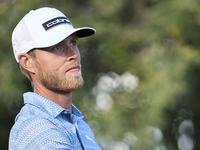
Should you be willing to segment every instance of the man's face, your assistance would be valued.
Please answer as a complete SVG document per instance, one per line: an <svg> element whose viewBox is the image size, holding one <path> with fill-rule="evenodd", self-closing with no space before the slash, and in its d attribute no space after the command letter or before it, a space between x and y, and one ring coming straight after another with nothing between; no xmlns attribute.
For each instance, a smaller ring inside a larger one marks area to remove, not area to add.
<svg viewBox="0 0 200 150"><path fill-rule="evenodd" d="M36 70L35 74L42 85L46 88L55 92L64 93L72 92L73 91L77 90L82 87L84 82L82 76L81 71L81 67L80 60L81 62L80 53L77 46L78 37L74 34L72 34L64 40L58 44L54 46L47 48L40 50L42 49L36 49L35 52L35 60L34 58L35 70Z"/></svg>

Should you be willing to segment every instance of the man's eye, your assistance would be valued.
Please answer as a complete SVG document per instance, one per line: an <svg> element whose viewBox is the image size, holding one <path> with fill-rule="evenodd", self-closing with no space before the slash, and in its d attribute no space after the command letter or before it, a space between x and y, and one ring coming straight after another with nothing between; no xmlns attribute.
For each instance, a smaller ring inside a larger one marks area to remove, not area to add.
<svg viewBox="0 0 200 150"><path fill-rule="evenodd" d="M57 51L59 50L63 50L64 49L63 46L59 45L56 45L53 49Z"/></svg>
<svg viewBox="0 0 200 150"><path fill-rule="evenodd" d="M72 41L71 44L71 46L76 46L76 41Z"/></svg>

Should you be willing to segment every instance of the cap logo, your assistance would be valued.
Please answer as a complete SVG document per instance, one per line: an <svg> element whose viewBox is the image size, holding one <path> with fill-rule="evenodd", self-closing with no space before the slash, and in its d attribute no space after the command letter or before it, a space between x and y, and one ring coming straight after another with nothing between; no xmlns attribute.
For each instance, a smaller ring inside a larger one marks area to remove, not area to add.
<svg viewBox="0 0 200 150"><path fill-rule="evenodd" d="M68 18L66 17L57 17L55 18L50 20L42 24L45 29L46 30L47 30L57 25L64 24L68 24L72 25Z"/></svg>

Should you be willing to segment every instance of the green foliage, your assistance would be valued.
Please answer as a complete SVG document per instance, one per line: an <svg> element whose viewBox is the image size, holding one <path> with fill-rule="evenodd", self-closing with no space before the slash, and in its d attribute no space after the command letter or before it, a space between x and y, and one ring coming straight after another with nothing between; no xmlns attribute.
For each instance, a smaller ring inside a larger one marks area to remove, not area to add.
<svg viewBox="0 0 200 150"><path fill-rule="evenodd" d="M79 48L82 56L83 74L85 81L85 85L81 90L74 92L73 99L73 103L83 112L85 119L89 124L93 130L99 144L104 150L112 149L117 150L121 147L125 150L139 149L144 150L151 150L155 149L164 150L166 149L173 150L184 145L178 142L183 132L179 132L181 124L186 120L192 122L195 128L195 133L184 133L188 137L196 141L195 150L200 148L198 135L200 134L199 125L200 112L198 107L199 95L200 56L199 52L200 44L200 21L199 16L200 12L199 8L200 4L199 0L164 0L160 1L156 0L100 0L89 0L85 1L79 0L36 0L32 1L28 0L0 0L0 41L1 45L0 52L0 115L1 119L0 130L0 145L3 149L7 149L7 143L9 131L14 121L14 117L18 112L22 104L22 94L31 89L29 81L20 73L18 65L15 61L12 51L11 40L12 31L20 19L30 10L45 6L55 7L61 10L71 21L75 27L86 26L94 27L98 32L92 37L83 39L79 39ZM190 144L184 146L194 146Z"/></svg>

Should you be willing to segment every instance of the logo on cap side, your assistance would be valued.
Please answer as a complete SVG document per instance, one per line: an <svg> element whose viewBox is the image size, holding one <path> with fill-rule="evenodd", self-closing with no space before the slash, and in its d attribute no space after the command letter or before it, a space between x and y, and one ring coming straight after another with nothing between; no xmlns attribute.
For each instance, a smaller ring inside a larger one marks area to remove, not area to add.
<svg viewBox="0 0 200 150"><path fill-rule="evenodd" d="M45 29L46 30L47 30L57 25L64 24L68 24L72 25L68 18L66 17L57 17L55 18L50 20L42 24Z"/></svg>

